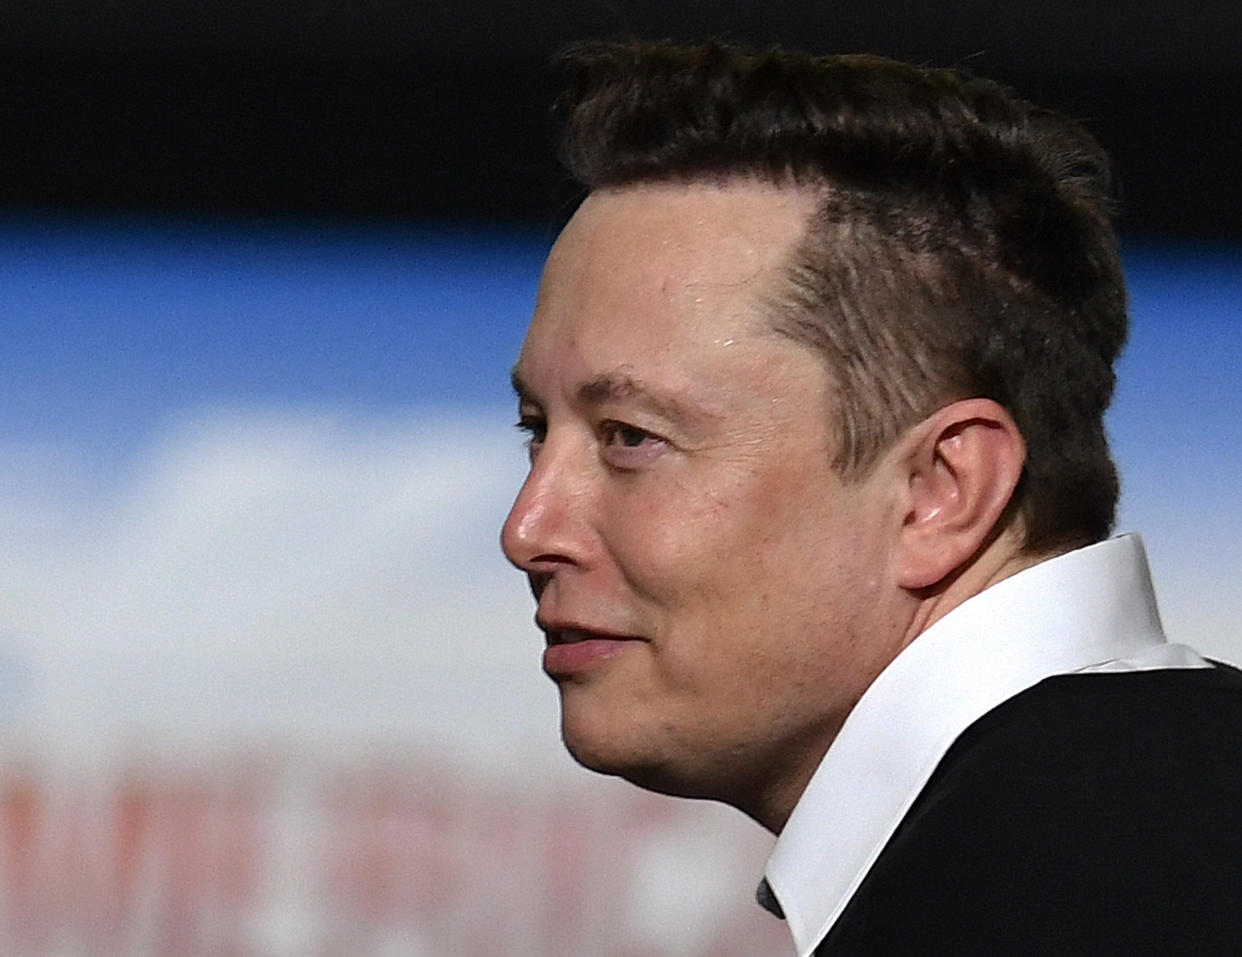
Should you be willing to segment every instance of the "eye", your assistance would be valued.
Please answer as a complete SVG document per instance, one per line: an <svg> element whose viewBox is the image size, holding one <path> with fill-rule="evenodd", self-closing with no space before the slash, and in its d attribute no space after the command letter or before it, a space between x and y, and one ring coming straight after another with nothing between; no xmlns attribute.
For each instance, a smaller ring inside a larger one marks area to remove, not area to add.
<svg viewBox="0 0 1242 957"><path fill-rule="evenodd" d="M667 442L661 437L649 431L626 423L614 421L604 421L599 428L600 439L605 460L616 467L624 469L637 467L663 452L667 446Z"/></svg>
<svg viewBox="0 0 1242 957"><path fill-rule="evenodd" d="M656 439L657 437L640 428L617 422L609 422L604 424L602 431L604 436L605 444L629 448L638 448L646 441Z"/></svg>
<svg viewBox="0 0 1242 957"><path fill-rule="evenodd" d="M521 414L515 427L525 435L525 445L532 459L546 439L547 427L546 420L541 416L530 414Z"/></svg>

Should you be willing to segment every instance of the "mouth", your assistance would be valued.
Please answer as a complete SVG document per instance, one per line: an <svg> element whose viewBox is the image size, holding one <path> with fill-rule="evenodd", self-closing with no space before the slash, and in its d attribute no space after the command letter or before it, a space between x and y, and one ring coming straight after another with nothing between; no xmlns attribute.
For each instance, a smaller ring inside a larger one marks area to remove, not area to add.
<svg viewBox="0 0 1242 957"><path fill-rule="evenodd" d="M549 646L565 645L597 640L636 640L625 636L588 630L581 628L573 627L569 628L545 628L545 637Z"/></svg>
<svg viewBox="0 0 1242 957"><path fill-rule="evenodd" d="M547 645L543 654L543 667L546 673L555 679L570 678L591 670L624 651L627 647L642 643L643 639L635 636L589 629L576 626L554 627L539 623L545 634Z"/></svg>
<svg viewBox="0 0 1242 957"><path fill-rule="evenodd" d="M573 644L596 640L611 641L640 641L645 640L637 635L623 632L606 626L597 627L569 619L546 619L537 614L535 618L535 625L544 633L548 646L556 645Z"/></svg>

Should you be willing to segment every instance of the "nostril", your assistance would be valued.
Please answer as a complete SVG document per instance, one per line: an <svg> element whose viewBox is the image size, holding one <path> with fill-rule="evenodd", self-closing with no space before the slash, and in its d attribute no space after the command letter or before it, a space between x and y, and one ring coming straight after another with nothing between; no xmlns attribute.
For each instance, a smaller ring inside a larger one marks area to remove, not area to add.
<svg viewBox="0 0 1242 957"><path fill-rule="evenodd" d="M539 600L550 581L552 576L550 572L530 572L528 575L529 584L533 595L536 600Z"/></svg>

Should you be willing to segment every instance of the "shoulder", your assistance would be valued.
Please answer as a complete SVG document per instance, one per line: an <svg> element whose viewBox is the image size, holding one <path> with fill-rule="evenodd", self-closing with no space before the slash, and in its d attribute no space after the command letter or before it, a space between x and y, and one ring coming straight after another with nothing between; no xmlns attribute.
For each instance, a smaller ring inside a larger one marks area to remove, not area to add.
<svg viewBox="0 0 1242 957"><path fill-rule="evenodd" d="M1220 664L1210 668L1063 675L1049 678L998 706L968 728L943 758L926 790L970 788L993 792L1044 775L1055 775L1066 786L1080 785L1078 796L1088 804L1143 798L1127 790L1126 783L1142 781L1163 789L1184 787L1188 796L1205 797L1202 775L1230 788L1242 786L1216 759L1224 758L1236 768L1242 754L1237 747L1242 729L1242 671ZM1194 778L1170 778L1162 772L1179 769L1196 772ZM1106 767L1121 777L1104 776Z"/></svg>
<svg viewBox="0 0 1242 957"><path fill-rule="evenodd" d="M1242 911L1237 902L1242 876L1242 673L1225 665L1207 669L1059 676L1045 681L1002 704L970 727L948 752L834 928L823 954L908 953L1107 954L1234 953L1242 936ZM904 939L909 946L892 952L878 942Z"/></svg>

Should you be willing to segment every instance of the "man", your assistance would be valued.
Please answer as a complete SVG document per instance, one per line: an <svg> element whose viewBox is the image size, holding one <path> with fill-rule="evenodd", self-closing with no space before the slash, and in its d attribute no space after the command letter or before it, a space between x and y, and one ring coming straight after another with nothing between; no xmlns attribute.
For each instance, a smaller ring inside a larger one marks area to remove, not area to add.
<svg viewBox="0 0 1242 957"><path fill-rule="evenodd" d="M514 379L532 466L501 536L508 559L528 574L547 641L542 664L560 689L564 743L581 764L661 792L730 802L779 836L760 889L761 903L788 920L799 954L1189 954L1242 952L1242 759L1242 676L1163 640L1139 540L1109 539L1118 487L1102 425L1126 328L1125 293L1109 211L1107 158L1082 128L986 82L876 59L634 43L577 48L562 156L589 193L552 249Z"/></svg>

